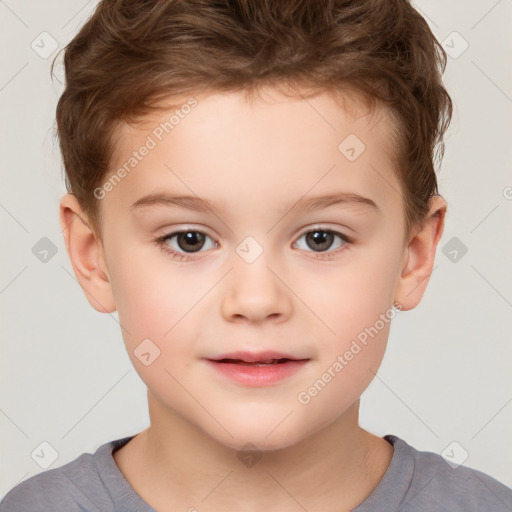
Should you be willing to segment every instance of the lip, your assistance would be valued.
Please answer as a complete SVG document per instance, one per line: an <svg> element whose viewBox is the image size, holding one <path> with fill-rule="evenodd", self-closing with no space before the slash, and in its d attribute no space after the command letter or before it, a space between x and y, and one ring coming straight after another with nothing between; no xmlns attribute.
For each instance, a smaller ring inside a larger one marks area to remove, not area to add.
<svg viewBox="0 0 512 512"><path fill-rule="evenodd" d="M272 351L266 351L257 353L245 352L235 352L221 355L214 358L205 360L207 364L219 374L238 384L253 387L269 386L290 377L304 367L311 360L308 358L298 358L290 355ZM285 361L262 365L262 361L276 360L284 359ZM233 360L223 362L221 360Z"/></svg>
<svg viewBox="0 0 512 512"><path fill-rule="evenodd" d="M303 360L308 358L297 357L292 355L270 350L255 352L244 351L240 351L222 354L207 359L209 360L218 361L224 359L228 359L244 361L249 363L262 362L275 359Z"/></svg>

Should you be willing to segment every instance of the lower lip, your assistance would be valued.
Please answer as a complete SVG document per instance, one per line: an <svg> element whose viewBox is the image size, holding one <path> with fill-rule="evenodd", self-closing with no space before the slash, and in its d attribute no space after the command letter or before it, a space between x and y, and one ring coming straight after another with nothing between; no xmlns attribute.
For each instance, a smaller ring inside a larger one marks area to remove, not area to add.
<svg viewBox="0 0 512 512"><path fill-rule="evenodd" d="M237 383L255 387L262 386L271 385L288 377L299 371L310 360L297 360L265 366L246 365L231 363L223 363L211 360L206 360L207 363L217 371Z"/></svg>

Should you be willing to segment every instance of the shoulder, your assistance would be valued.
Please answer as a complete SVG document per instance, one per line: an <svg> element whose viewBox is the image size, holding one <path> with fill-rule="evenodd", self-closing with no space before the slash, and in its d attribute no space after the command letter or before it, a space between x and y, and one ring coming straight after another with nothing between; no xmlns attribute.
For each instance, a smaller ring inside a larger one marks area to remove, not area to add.
<svg viewBox="0 0 512 512"><path fill-rule="evenodd" d="M112 501L101 479L98 464L102 459L102 454L110 454L117 440L105 444L99 447L95 454L84 453L72 461L59 467L44 471L27 479L16 486L8 492L0 503L0 512L54 512L61 511L72 512L97 511L108 512L113 510Z"/></svg>
<svg viewBox="0 0 512 512"><path fill-rule="evenodd" d="M394 437L395 449L399 449L411 459L413 470L409 488L402 502L403 511L427 510L476 512L492 510L496 512L512 510L512 490L492 477L478 470L461 465L450 464L439 454L427 451L420 451L410 446L404 441Z"/></svg>

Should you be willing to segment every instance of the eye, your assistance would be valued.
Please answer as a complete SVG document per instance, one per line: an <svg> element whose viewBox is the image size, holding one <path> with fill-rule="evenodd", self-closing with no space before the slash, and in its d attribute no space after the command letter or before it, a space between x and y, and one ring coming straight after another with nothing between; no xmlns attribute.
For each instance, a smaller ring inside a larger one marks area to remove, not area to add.
<svg viewBox="0 0 512 512"><path fill-rule="evenodd" d="M342 233L332 230L324 228L315 228L305 232L299 237L298 241L293 244L294 247L298 247L300 249L304 249L308 252L312 252L317 253L317 257L321 258L326 257L331 257L339 253L344 250L348 249L351 239ZM303 245L299 244L299 241L303 238L305 238L305 243L307 247L311 247L313 251L307 251ZM333 248L332 246L336 239L340 240ZM334 249L327 252L328 249Z"/></svg>
<svg viewBox="0 0 512 512"><path fill-rule="evenodd" d="M201 231L193 230L184 230L182 231L176 231L158 238L154 241L166 252L170 254L177 259L186 260L188 255L198 252L204 247L207 239L211 240L214 244L207 248L207 249L218 246L207 234Z"/></svg>
<svg viewBox="0 0 512 512"><path fill-rule="evenodd" d="M206 247L208 249L219 246L206 233L196 230L184 230L173 232L159 237L155 241L161 248L165 252L169 254L175 259L182 261L189 261L189 255L199 252ZM347 249L352 241L349 237L339 232L325 228L314 228L303 233L293 245L294 247L315 253L315 257L319 259L324 258L330 258ZM302 238L305 238L306 246L313 249L310 251L299 243ZM332 247L337 238L339 243ZM207 239L212 242L208 248Z"/></svg>

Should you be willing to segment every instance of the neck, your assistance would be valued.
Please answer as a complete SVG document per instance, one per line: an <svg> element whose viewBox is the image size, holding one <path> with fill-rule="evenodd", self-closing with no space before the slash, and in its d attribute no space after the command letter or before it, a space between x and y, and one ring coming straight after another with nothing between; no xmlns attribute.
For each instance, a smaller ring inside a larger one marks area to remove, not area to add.
<svg viewBox="0 0 512 512"><path fill-rule="evenodd" d="M280 449L253 453L252 457L245 457L238 451L220 444L183 418L163 407L148 394L151 426L136 436L115 454L114 458L123 474L142 498L154 508L162 512L180 507L184 510L240 510L259 512L298 510L300 505L307 510L350 510L362 502L377 485L389 465L394 448L385 441L361 429L358 424L359 400L338 419L296 444Z"/></svg>

